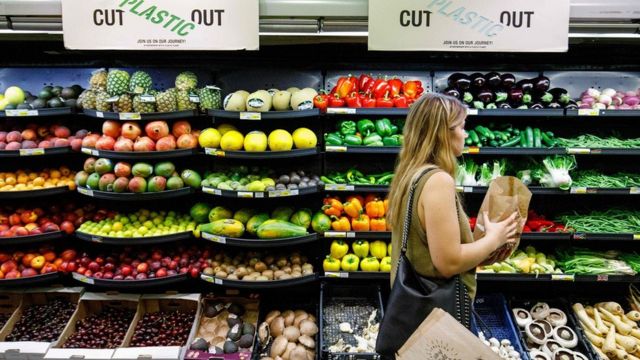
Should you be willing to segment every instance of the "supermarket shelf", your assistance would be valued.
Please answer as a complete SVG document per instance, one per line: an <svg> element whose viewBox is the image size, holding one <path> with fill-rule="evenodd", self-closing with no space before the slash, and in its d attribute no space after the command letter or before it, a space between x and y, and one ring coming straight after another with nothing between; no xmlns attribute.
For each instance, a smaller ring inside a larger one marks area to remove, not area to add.
<svg viewBox="0 0 640 360"><path fill-rule="evenodd" d="M562 190L558 188L549 188L534 186L535 187L528 187L532 194L543 195L636 195L640 194L640 188L636 187L628 188L597 188L577 187L573 187L569 190ZM488 187L472 186L456 186L456 190L459 192L474 194L486 194Z"/></svg>
<svg viewBox="0 0 640 360"><path fill-rule="evenodd" d="M359 185L337 184L324 184L324 191L351 192L369 192L386 193L390 190L388 185Z"/></svg>
<svg viewBox="0 0 640 360"><path fill-rule="evenodd" d="M472 116L501 117L565 117L565 109L467 109L467 115Z"/></svg>
<svg viewBox="0 0 640 360"><path fill-rule="evenodd" d="M85 233L76 230L75 234L76 238L86 241L96 243L127 246L136 245L157 244L166 243L189 239L193 237L191 231L182 232L171 234L156 236L133 238L127 238L107 237Z"/></svg>
<svg viewBox="0 0 640 360"><path fill-rule="evenodd" d="M326 153L340 153L363 154L399 154L400 150L400 147L379 147L357 146L331 146L328 145L324 147Z"/></svg>
<svg viewBox="0 0 640 360"><path fill-rule="evenodd" d="M386 272L366 272L362 271L346 272L341 271L337 272L325 271L321 279L333 279L337 278L359 280L390 280L390 273Z"/></svg>
<svg viewBox="0 0 640 360"><path fill-rule="evenodd" d="M601 188L579 187L573 187L568 191L572 194L581 195L587 194L592 195L640 195L640 188L636 187L628 188Z"/></svg>
<svg viewBox="0 0 640 360"><path fill-rule="evenodd" d="M624 233L587 233L577 232L572 235L572 239L577 242L588 241L635 241L640 240L640 234Z"/></svg>
<svg viewBox="0 0 640 360"><path fill-rule="evenodd" d="M303 236L275 239L264 239L236 238L226 237L202 232L201 237L206 240L221 244L240 247L259 248L270 248L297 245L316 241L320 238L317 233L315 233Z"/></svg>
<svg viewBox="0 0 640 360"><path fill-rule="evenodd" d="M0 117L43 117L52 116L69 115L75 113L75 110L70 107L61 107L57 108L49 108L29 110L24 109L16 110L10 110L0 111Z"/></svg>
<svg viewBox="0 0 640 360"><path fill-rule="evenodd" d="M35 190L21 191L0 191L0 200L11 199L31 198L35 198L62 194L72 191L66 186L61 186L57 187Z"/></svg>
<svg viewBox="0 0 640 360"><path fill-rule="evenodd" d="M181 119L199 116L197 112L192 110L161 113L126 113L106 112L102 112L94 110L84 109L83 111L84 115L91 117L103 119L128 121L135 120L158 120Z"/></svg>
<svg viewBox="0 0 640 360"><path fill-rule="evenodd" d="M608 117L640 117L640 110L610 110L588 109L580 109L576 110L566 110L566 117L585 116Z"/></svg>
<svg viewBox="0 0 640 360"><path fill-rule="evenodd" d="M313 282L319 278L317 274L308 275L297 278L282 280L260 281L253 281L231 280L217 278L213 276L201 274L200 277L205 282L217 285L233 288L242 288L255 290L258 289L267 289L291 287Z"/></svg>
<svg viewBox="0 0 640 360"><path fill-rule="evenodd" d="M567 150L564 148L530 148L508 147L468 147L463 150L463 154L474 155L520 155L524 156L539 155L559 155L566 154Z"/></svg>
<svg viewBox="0 0 640 360"><path fill-rule="evenodd" d="M265 160L276 159L293 158L318 155L320 152L318 148L302 149L293 149L289 151L270 151L258 152L236 151L228 151L212 148L205 148L204 150L205 154L217 157L221 157L233 159L248 159Z"/></svg>
<svg viewBox="0 0 640 360"><path fill-rule="evenodd" d="M569 282L592 283L610 282L611 283L636 283L640 282L640 275L631 276L629 275L581 275L559 274L543 274L539 275L531 274L506 274L484 273L477 273L475 278L479 281L494 282Z"/></svg>
<svg viewBox="0 0 640 360"><path fill-rule="evenodd" d="M195 192L193 188L187 187L175 190L168 190L160 192L130 193L119 193L94 190L78 187L76 192L91 197L102 199L124 201L134 201L157 200L174 198L188 195Z"/></svg>
<svg viewBox="0 0 640 360"><path fill-rule="evenodd" d="M588 150L587 148L588 152L579 153L576 155L594 155L617 156L640 156L640 148L593 148ZM571 154L570 150L567 148L567 153Z"/></svg>
<svg viewBox="0 0 640 360"><path fill-rule="evenodd" d="M554 233L546 232L529 232L521 234L521 240L526 241L569 241L573 238L571 233L560 233L552 232Z"/></svg>
<svg viewBox="0 0 640 360"><path fill-rule="evenodd" d="M351 232L353 231L346 232L332 231L328 231L323 233L323 238L334 239L341 238L364 239L375 239L386 240L391 239L391 232L377 232L373 231L365 232Z"/></svg>
<svg viewBox="0 0 640 360"><path fill-rule="evenodd" d="M409 108L328 108L326 113L329 115L346 115L381 116L406 116L409 112Z"/></svg>
<svg viewBox="0 0 640 360"><path fill-rule="evenodd" d="M215 122L215 118L228 119L232 119L254 121L280 119L290 119L314 117L320 116L320 110L314 108L314 109L291 111L279 111L257 112L242 112L219 110L209 110L208 115L212 116Z"/></svg>
<svg viewBox="0 0 640 360"><path fill-rule="evenodd" d="M0 150L0 158L14 158L32 156L41 156L58 155L72 153L71 147L67 147L41 148L31 149L9 150Z"/></svg>
<svg viewBox="0 0 640 360"><path fill-rule="evenodd" d="M81 152L88 155L112 159L148 160L155 159L167 159L192 156L198 153L198 149L180 149L168 151L131 152L123 152L104 150L100 150L82 147Z"/></svg>
<svg viewBox="0 0 640 360"><path fill-rule="evenodd" d="M65 237L65 233L61 231L54 231L56 232L51 232L34 235L20 236L18 237L0 238L0 246L7 245L16 245L29 244L47 241L59 240Z"/></svg>
<svg viewBox="0 0 640 360"><path fill-rule="evenodd" d="M180 274L159 278L140 280L114 280L98 279L82 275L75 272L71 274L73 279L82 283L106 288L119 289L148 288L184 282L188 279L188 274Z"/></svg>
<svg viewBox="0 0 640 360"><path fill-rule="evenodd" d="M275 198L284 197L299 196L318 193L319 191L318 187L309 187L301 189L289 190L280 190L261 192L242 191L224 190L217 189L209 187L202 187L202 192L216 196L231 198Z"/></svg>
<svg viewBox="0 0 640 360"><path fill-rule="evenodd" d="M61 278L62 274L61 272L50 272L52 273L42 274L38 275L29 277L25 277L14 279L4 279L0 280L0 288L5 287L22 286L26 285L30 286L31 285L51 283Z"/></svg>

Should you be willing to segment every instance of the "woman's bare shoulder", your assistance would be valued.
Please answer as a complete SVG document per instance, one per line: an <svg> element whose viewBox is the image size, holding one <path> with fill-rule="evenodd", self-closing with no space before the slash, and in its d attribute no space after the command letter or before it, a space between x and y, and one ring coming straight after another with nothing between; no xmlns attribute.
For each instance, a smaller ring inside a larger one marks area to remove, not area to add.
<svg viewBox="0 0 640 360"><path fill-rule="evenodd" d="M431 176L426 182L423 189L437 189L442 190L455 188L455 181L451 175L444 171L437 171L431 175Z"/></svg>

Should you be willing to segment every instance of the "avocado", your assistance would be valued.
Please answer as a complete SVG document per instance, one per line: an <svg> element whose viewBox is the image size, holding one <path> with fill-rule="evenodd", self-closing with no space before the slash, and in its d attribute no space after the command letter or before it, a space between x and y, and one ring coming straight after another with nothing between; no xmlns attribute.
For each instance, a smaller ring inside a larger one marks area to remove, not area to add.
<svg viewBox="0 0 640 360"><path fill-rule="evenodd" d="M230 328L232 328L237 325L242 325L242 320L238 317L232 314L231 313L227 319L227 322ZM242 328L239 328L238 332L241 333Z"/></svg>
<svg viewBox="0 0 640 360"><path fill-rule="evenodd" d="M61 86L55 86L51 89L51 93L55 96L60 96L63 89Z"/></svg>
<svg viewBox="0 0 640 360"><path fill-rule="evenodd" d="M64 103L59 99L61 98L54 97L47 102L47 105L52 108L55 108L64 106Z"/></svg>
<svg viewBox="0 0 640 360"><path fill-rule="evenodd" d="M223 349L223 350L225 354L229 354L236 353L238 350L238 346L232 341L227 340L224 344Z"/></svg>
<svg viewBox="0 0 640 360"><path fill-rule="evenodd" d="M46 91L51 92L53 88L53 86L45 86L40 90L42 91Z"/></svg>
<svg viewBox="0 0 640 360"><path fill-rule="evenodd" d="M236 303L232 303L229 307L228 309L229 313L234 314L240 316L244 315L245 311L244 307L243 306Z"/></svg>
<svg viewBox="0 0 640 360"><path fill-rule="evenodd" d="M77 100L75 99L68 99L64 101L64 106L72 108L76 108L77 106Z"/></svg>
<svg viewBox="0 0 640 360"><path fill-rule="evenodd" d="M234 324L230 329L227 335L227 338L233 341L235 341L239 340L242 334L241 333L242 324Z"/></svg>
<svg viewBox="0 0 640 360"><path fill-rule="evenodd" d="M208 350L209 346L209 344L205 339L201 338L196 338L191 344L190 349L195 350L205 351Z"/></svg>
<svg viewBox="0 0 640 360"><path fill-rule="evenodd" d="M248 323L244 323L242 329L242 334L245 335L250 334L248 335L253 335L255 332L255 326L252 324Z"/></svg>
<svg viewBox="0 0 640 360"><path fill-rule="evenodd" d="M77 95L74 89L70 87L66 87L64 88L63 88L60 94L61 97L66 100L68 99L72 99L77 98Z"/></svg>
<svg viewBox="0 0 640 360"><path fill-rule="evenodd" d="M38 95L39 98L42 99L47 100L53 97L53 94L49 91L42 89Z"/></svg>
<svg viewBox="0 0 640 360"><path fill-rule="evenodd" d="M26 103L30 103L37 99L38 98L32 95L30 95L25 97L25 101Z"/></svg>
<svg viewBox="0 0 640 360"><path fill-rule="evenodd" d="M224 353L223 349L219 348L221 347L214 346L210 346L208 350L209 353L215 355L219 355Z"/></svg>
<svg viewBox="0 0 640 360"><path fill-rule="evenodd" d="M237 345L241 348L249 348L252 346L254 338L253 335L247 334L243 335L242 335L240 339L237 341Z"/></svg>
<svg viewBox="0 0 640 360"><path fill-rule="evenodd" d="M81 88L83 87L77 84L75 84L70 87L75 91L76 96L77 95L81 94L84 90L84 88Z"/></svg>
<svg viewBox="0 0 640 360"><path fill-rule="evenodd" d="M32 108L29 104L23 103L18 105L17 105L16 109L27 110L33 109Z"/></svg>
<svg viewBox="0 0 640 360"><path fill-rule="evenodd" d="M35 109L39 109L47 107L45 106L47 105L45 100L41 99L35 99L32 103L31 101L31 106Z"/></svg>
<svg viewBox="0 0 640 360"><path fill-rule="evenodd" d="M206 305L205 312L205 317L207 317L212 318L216 316L223 310L224 310L224 304L223 304L219 302L215 302L213 303L209 303Z"/></svg>

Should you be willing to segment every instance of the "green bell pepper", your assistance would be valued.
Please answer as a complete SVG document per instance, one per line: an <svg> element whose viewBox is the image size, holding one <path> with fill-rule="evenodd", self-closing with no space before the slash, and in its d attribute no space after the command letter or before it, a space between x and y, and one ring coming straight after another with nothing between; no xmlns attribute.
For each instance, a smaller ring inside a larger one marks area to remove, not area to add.
<svg viewBox="0 0 640 360"><path fill-rule="evenodd" d="M397 147L401 146L402 144L402 135L394 135L386 137L382 139L384 146Z"/></svg>
<svg viewBox="0 0 640 360"><path fill-rule="evenodd" d="M362 145L362 140L359 136L353 135L346 135L344 138L343 144L350 146L348 145L355 146Z"/></svg>
<svg viewBox="0 0 640 360"><path fill-rule="evenodd" d="M375 125L376 130L377 134L381 136L381 137L388 136L392 135L392 131L390 119L384 118L382 119L376 120Z"/></svg>
<svg viewBox="0 0 640 360"><path fill-rule="evenodd" d="M394 135L398 133L399 129L397 126L392 123L391 126L391 135Z"/></svg>
<svg viewBox="0 0 640 360"><path fill-rule="evenodd" d="M364 138L363 143L366 146L383 146L382 140L383 140L381 136L377 134L372 134Z"/></svg>
<svg viewBox="0 0 640 360"><path fill-rule="evenodd" d="M354 121L347 120L343 120L343 121L338 122L338 127L340 134L345 135L343 136L350 135L355 135L357 131L356 124Z"/></svg>
<svg viewBox="0 0 640 360"><path fill-rule="evenodd" d="M329 133L325 134L325 144L331 146L339 146L343 144L343 141L339 133L335 132L337 133Z"/></svg>
<svg viewBox="0 0 640 360"><path fill-rule="evenodd" d="M376 131L375 125L371 120L367 119L363 119L357 122L357 128L361 135L365 137Z"/></svg>

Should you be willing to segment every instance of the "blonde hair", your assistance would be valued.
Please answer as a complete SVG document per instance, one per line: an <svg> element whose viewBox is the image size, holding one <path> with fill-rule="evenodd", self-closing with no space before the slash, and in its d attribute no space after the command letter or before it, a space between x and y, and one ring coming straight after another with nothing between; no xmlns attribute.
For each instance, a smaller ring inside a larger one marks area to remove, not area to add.
<svg viewBox="0 0 640 360"><path fill-rule="evenodd" d="M450 131L466 117L466 108L460 101L453 97L436 93L431 93L424 96L413 104L407 117L403 133L404 137L404 142L396 163L395 174L389 191L389 209L386 219L393 229L402 222L403 200L408 193L412 182L422 171L431 165L434 165L445 171L455 178L455 173L457 169L457 160L452 145Z"/></svg>

